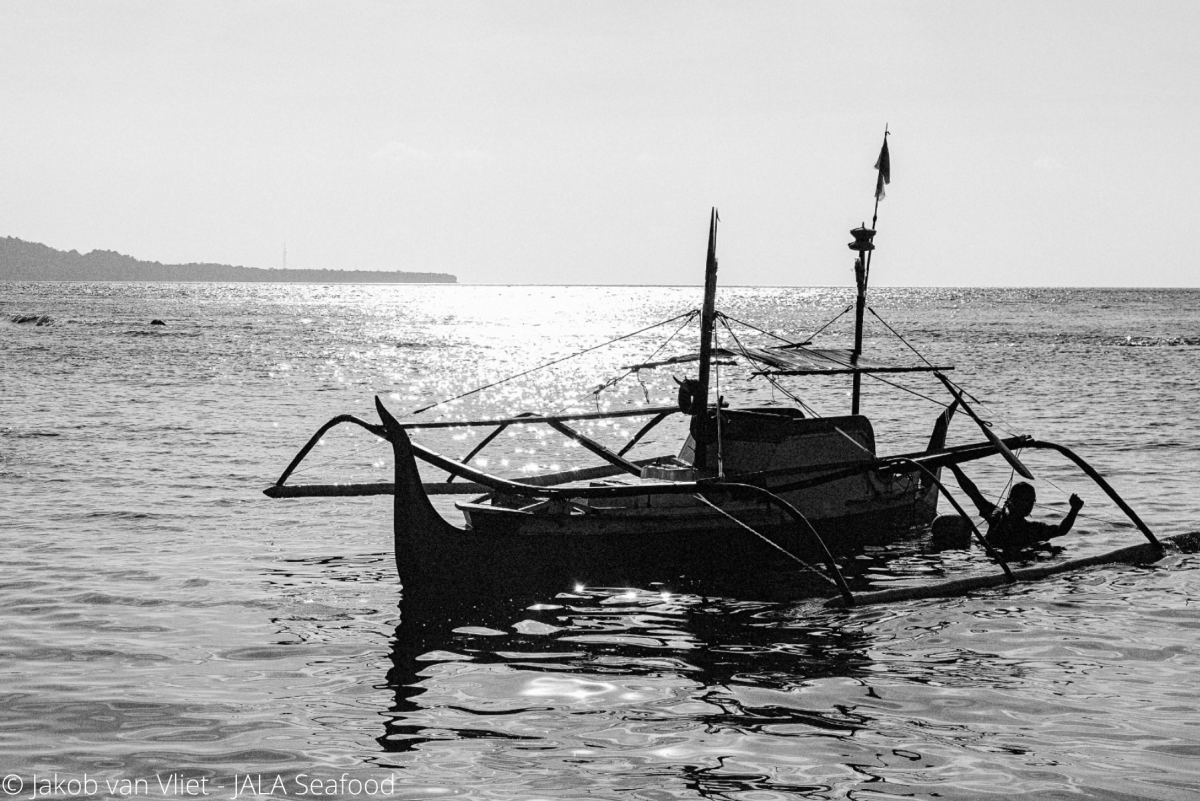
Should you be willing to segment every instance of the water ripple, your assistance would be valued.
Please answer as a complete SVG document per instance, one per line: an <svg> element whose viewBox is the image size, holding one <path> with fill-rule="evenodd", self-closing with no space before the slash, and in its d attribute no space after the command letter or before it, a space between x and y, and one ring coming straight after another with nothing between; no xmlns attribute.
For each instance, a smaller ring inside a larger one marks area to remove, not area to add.
<svg viewBox="0 0 1200 801"><path fill-rule="evenodd" d="M0 606L0 752L14 774L87 774L114 781L181 775L224 783L227 798L237 777L321 784L317 797L356 797L340 779L396 778L398 798L738 798L1186 798L1199 794L1197 555L1175 553L1152 568L1109 567L950 599L833 612L816 603L758 604L644 588L589 588L559 593L514 585L511 597L424 610L399 599L386 500L368 497L271 503L258 494L321 422L340 412L370 417L377 392L399 411L419 408L697 306L694 288L380 286L23 283L0 292L5 391L0 394ZM1200 292L1169 290L878 289L871 305L932 358L950 360L996 426L1067 443L1097 466L1160 534L1192 531L1200 514L1194 488L1200 366L1195 324ZM431 420L675 401L671 373L645 370L593 395L617 365L642 360L662 343L649 334L429 411ZM1095 553L1136 540L1118 510L1057 456L1027 453L1048 518L1063 514L1069 493L1083 493L1088 505L1066 552ZM849 288L729 288L720 291L727 312L789 337L815 331L851 300ZM845 567L859 589L993 569L976 551L931 553L919 537L865 553ZM318 445L304 481L389 481L390 457L374 436L339 429ZM921 448L938 408L872 383L864 399L882 444L898 450ZM516 426L488 468L515 475L525 463L575 465L588 457L555 436ZM845 384L820 379L805 385L805 400L828 414L845 408ZM779 402L769 387L725 377L722 391L733 404ZM435 451L466 454L482 434L451 429L421 434ZM633 454L676 451L685 424L667 420ZM977 483L998 494L1011 477L1003 466L971 466ZM868 346L886 359L912 355L880 330L867 330ZM620 445L627 426L581 425L589 436ZM853 334L845 317L822 334L834 345ZM956 421L950 434L964 442L978 435ZM54 324L12 324L30 314Z"/></svg>

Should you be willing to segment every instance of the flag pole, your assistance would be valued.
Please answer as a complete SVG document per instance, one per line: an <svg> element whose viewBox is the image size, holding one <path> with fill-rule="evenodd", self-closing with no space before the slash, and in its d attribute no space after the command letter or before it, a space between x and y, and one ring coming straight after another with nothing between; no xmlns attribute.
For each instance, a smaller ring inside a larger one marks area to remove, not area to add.
<svg viewBox="0 0 1200 801"><path fill-rule="evenodd" d="M877 184L871 229L876 230L878 215L879 202L884 193L883 186L890 182L890 157L887 150L887 139L889 135L889 126L885 122L885 137L879 160L876 166L878 171ZM865 273L869 279L871 251L866 254Z"/></svg>
<svg viewBox="0 0 1200 801"><path fill-rule="evenodd" d="M890 182L890 157L887 147L888 127L885 122L885 137L876 166L878 172L872 223L869 229L863 226L850 231L855 241L849 244L849 248L859 253L855 263L856 283L857 287L854 346L851 355L851 365L857 367L859 358L862 352L862 334L866 297L872 253L874 249L873 240L878 217L879 202L884 194L883 186ZM852 395L851 414L859 415L861 396L861 374L856 369L852 376Z"/></svg>
<svg viewBox="0 0 1200 801"><path fill-rule="evenodd" d="M872 229L875 229L877 223L879 203L882 193L882 184L879 183L877 178L877 190L875 200L872 223ZM884 146L886 149L887 138L889 134L888 124L885 122L885 133ZM890 184L890 162L887 168L888 174L888 181Z"/></svg>

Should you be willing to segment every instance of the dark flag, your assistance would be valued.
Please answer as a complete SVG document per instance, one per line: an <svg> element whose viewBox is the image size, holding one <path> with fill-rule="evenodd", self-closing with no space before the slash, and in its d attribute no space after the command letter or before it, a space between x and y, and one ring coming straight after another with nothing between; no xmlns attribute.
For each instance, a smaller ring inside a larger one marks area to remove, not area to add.
<svg viewBox="0 0 1200 801"><path fill-rule="evenodd" d="M890 159L886 134L881 151L876 163L874 166L878 171L877 185L875 195L877 201L886 197L884 186L890 183Z"/></svg>

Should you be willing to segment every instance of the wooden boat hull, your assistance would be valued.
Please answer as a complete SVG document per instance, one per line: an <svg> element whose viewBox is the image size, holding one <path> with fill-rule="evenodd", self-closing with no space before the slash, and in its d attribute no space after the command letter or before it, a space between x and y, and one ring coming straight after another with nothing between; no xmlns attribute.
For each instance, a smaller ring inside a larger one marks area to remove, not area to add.
<svg viewBox="0 0 1200 801"><path fill-rule="evenodd" d="M406 593L423 597L476 595L493 598L528 592L535 587L552 594L583 586L646 586L660 581L665 589L710 591L725 586L736 589L739 597L781 598L835 593L821 567L821 547L812 533L780 511L762 503L714 494L712 502L755 530L758 535L688 495L675 496L681 503L646 509L569 508L559 513L532 513L498 507L470 507L470 528L455 527L438 513L423 490L408 434L384 420L395 455L394 535L397 569ZM915 474L900 474L901 490L884 500L839 517L816 517L811 523L834 550L848 553L867 544L891 541L901 531L934 519L938 490L917 480ZM806 570L792 556L811 562L813 570ZM792 495L812 494L811 488Z"/></svg>
<svg viewBox="0 0 1200 801"><path fill-rule="evenodd" d="M458 504L466 519L470 532L476 536L607 537L618 536L657 537L671 532L692 537L704 532L716 532L724 536L749 534L735 519L761 533L785 534L796 528L796 523L778 508L765 503L720 499L713 500L729 518L697 500L685 498L693 503L686 505L644 508L589 508L562 513L532 513L481 504ZM854 540L857 533L870 532L883 539L895 532L930 523L936 515L937 487L922 488L917 481L911 481L912 487L900 496L871 503L867 498L857 504L861 510L832 517L805 515L832 548L844 539ZM803 512L809 509L796 492L780 495Z"/></svg>
<svg viewBox="0 0 1200 801"><path fill-rule="evenodd" d="M838 592L822 566L820 550L809 536L793 524L759 532L807 564L801 564L753 533L710 516L691 528L665 528L653 520L639 531L628 525L618 529L582 531L575 525L554 531L542 526L536 533L510 533L430 526L408 506L396 502L394 535L396 566L406 597L469 596L500 598L529 593L548 598L581 587L660 587L664 590L736 595L742 599L779 600L832 595ZM851 554L867 546L894 542L914 519L911 509L860 515L819 531L834 553Z"/></svg>

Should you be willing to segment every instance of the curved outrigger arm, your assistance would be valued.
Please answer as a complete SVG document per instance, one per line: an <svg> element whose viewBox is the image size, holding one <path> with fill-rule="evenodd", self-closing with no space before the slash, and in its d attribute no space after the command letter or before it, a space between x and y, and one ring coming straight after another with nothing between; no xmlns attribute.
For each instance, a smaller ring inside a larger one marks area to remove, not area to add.
<svg viewBox="0 0 1200 801"><path fill-rule="evenodd" d="M1161 547L1161 543L1137 514L1106 480L1087 462L1068 448L1059 444L1024 436L1000 440L1006 447L1020 449L1028 448L1053 450L1059 452L1076 465L1104 491L1142 533L1152 546ZM930 469L973 460L997 453L991 442L975 445L951 447L938 452L891 457L895 461L910 462ZM888 462L886 457L882 462Z"/></svg>
<svg viewBox="0 0 1200 801"><path fill-rule="evenodd" d="M728 492L757 498L777 507L796 522L802 524L818 547L827 569L847 606L855 606L855 600L853 595L825 542L807 517L791 504L771 491L755 485L732 482L722 482L711 486L710 492ZM788 551L739 521L740 524L781 551L797 561L801 561ZM704 491L696 493L704 497Z"/></svg>
<svg viewBox="0 0 1200 801"><path fill-rule="evenodd" d="M460 475L487 489L519 495L548 498L631 497L646 494L649 488L643 485L591 487L542 487L497 477L436 453L410 441L401 425L376 397L376 407L385 425L370 424L352 415L340 415L327 422L313 435L288 466L275 484L263 492L274 498L324 495L401 494L401 484L337 485L333 487L285 487L284 482L327 431L340 423L356 424L397 446L401 440L411 456L419 458L454 475ZM939 467L985 458L999 452L992 441L848 463L815 465L810 470L821 475L762 487L773 494L825 484L873 470L884 471L917 467L928 474ZM1055 450L1074 463L1108 495L1153 546L1161 547L1159 540L1131 507L1091 465L1065 446L1024 436L999 440L1007 448L1029 448ZM692 494L711 491L719 482L710 480L697 482L667 482L653 485L652 492L660 494ZM796 473L795 468L738 475L738 483L760 485L775 477ZM421 489L421 482L413 464L413 488ZM943 495L950 496L938 481ZM419 496L430 503L422 490ZM441 515L433 514L447 526Z"/></svg>
<svg viewBox="0 0 1200 801"><path fill-rule="evenodd" d="M425 485L426 489L441 494L465 494L479 492L480 485L461 484L450 487L454 478L466 474L464 464L490 443L510 425L545 423L597 454L609 462L612 468L589 468L578 471L578 475L571 475L572 471L552 476L560 483L588 478L598 478L623 472L640 473L641 466L655 460L651 459L630 462L622 457L644 436L667 417L679 411L676 407L648 407L650 408L597 413L585 413L545 416L527 412L508 418L466 421L441 421L422 423L397 423L398 428L444 428L466 426L498 426L461 460L448 460L446 483ZM329 496L355 496L393 494L394 486L389 483L373 483L285 486L287 480L329 430L342 423L356 424L382 439L389 440L384 426L368 423L353 415L343 414L335 417L323 424L300 450L274 484L263 491L268 497L279 498ZM635 416L653 416L620 451L615 453L565 425L564 420L603 419ZM531 481L517 481L521 484L537 482Z"/></svg>
<svg viewBox="0 0 1200 801"><path fill-rule="evenodd" d="M1161 543L1136 513L1098 472L1093 467L1067 447L1054 443L1033 439L1028 442L1024 447L1055 450L1071 461L1077 466L1103 490L1108 496L1126 515L1143 534L1152 545L1162 549Z"/></svg>
<svg viewBox="0 0 1200 801"><path fill-rule="evenodd" d="M951 504L962 518L967 522L976 538L987 554L1000 565L1008 581L1015 582L1016 578L1013 574L1011 569L1000 553L996 551L961 505L946 488L934 471L927 468L910 459L897 459L898 462L911 465L922 473L937 487L939 491Z"/></svg>
<svg viewBox="0 0 1200 801"><path fill-rule="evenodd" d="M350 423L358 425L379 437L384 439L388 439L384 426L368 423L352 415L345 414L334 417L319 428L292 460L276 482L276 487L282 487L288 478L313 448L323 437L328 430L342 423Z"/></svg>

